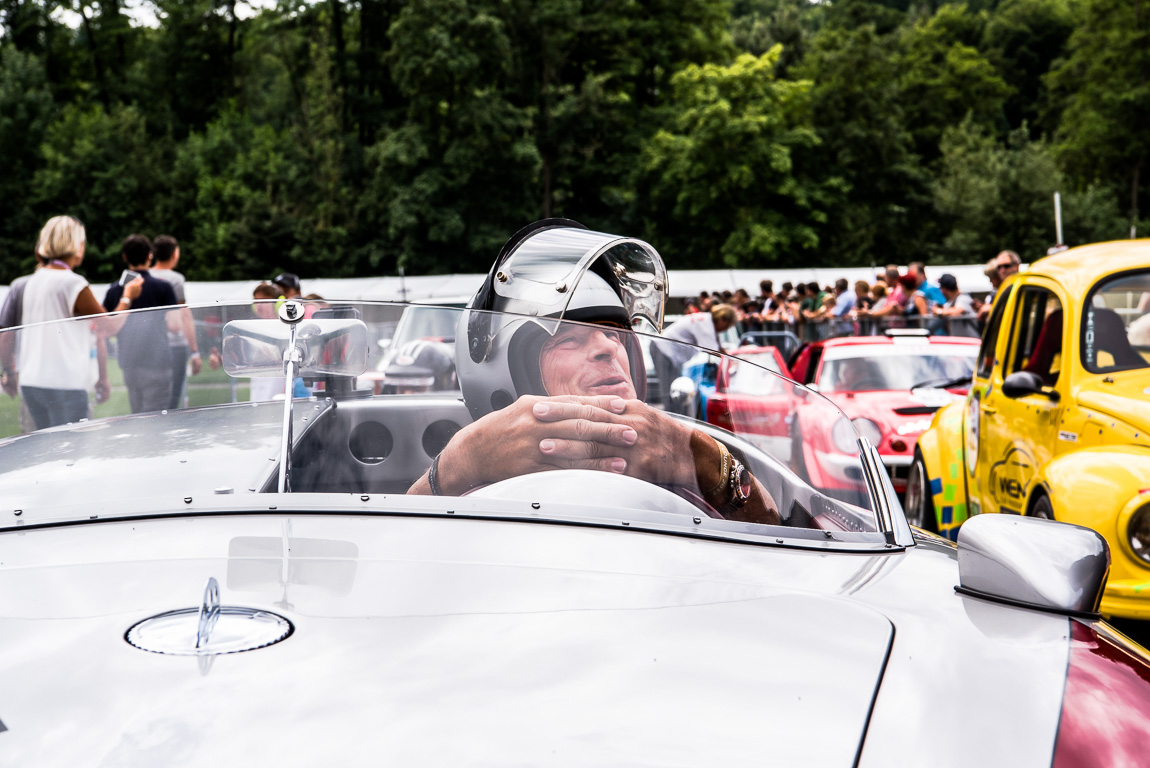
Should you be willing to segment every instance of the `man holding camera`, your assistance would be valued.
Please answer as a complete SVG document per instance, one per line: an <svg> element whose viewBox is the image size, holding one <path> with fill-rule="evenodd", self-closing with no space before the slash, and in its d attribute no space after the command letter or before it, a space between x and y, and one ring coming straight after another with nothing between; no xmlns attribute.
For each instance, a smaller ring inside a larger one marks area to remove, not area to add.
<svg viewBox="0 0 1150 768"><path fill-rule="evenodd" d="M145 312L131 314L117 335L117 357L129 395L132 413L162 410L170 406L172 391L172 371L165 315ZM121 255L127 267L118 282L110 287L103 301L104 308L109 311L174 306L178 304L172 284L148 274L154 252L151 242L144 235L132 234L122 242ZM143 278L140 295L134 299L123 298L123 286L138 276Z"/></svg>

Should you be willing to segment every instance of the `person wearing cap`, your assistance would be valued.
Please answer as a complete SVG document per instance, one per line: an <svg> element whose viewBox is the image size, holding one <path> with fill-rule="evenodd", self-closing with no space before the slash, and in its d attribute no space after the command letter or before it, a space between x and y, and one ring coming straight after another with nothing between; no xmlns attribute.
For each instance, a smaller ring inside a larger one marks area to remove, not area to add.
<svg viewBox="0 0 1150 768"><path fill-rule="evenodd" d="M278 275L270 282L281 290L281 298L286 299L291 299L300 298L302 294L300 281L297 275L285 272Z"/></svg>
<svg viewBox="0 0 1150 768"><path fill-rule="evenodd" d="M960 292L956 278L950 274L944 274L939 279L939 288L946 299L943 305L934 307L933 311L935 315L948 317L947 330L948 335L953 336L979 337L972 299L969 294Z"/></svg>
<svg viewBox="0 0 1150 768"><path fill-rule="evenodd" d="M604 263L610 250L591 264L580 262L570 295L567 280L540 280L533 285L559 285L568 303L557 302L553 296L499 293L504 283L516 284L507 267L518 246L535 235L543 243L549 230L558 230L557 238L576 235L610 241L613 237L555 224L549 219L519 232L504 248L483 285L461 317L456 338L456 365L464 400L475 421L459 430L432 462L431 468L410 487L408 494L461 495L485 485L545 470L580 469L624 474L670 488L709 514L747 522L779 524L776 502L726 446L691 425L641 401L646 389L645 368L638 339L630 329L639 315L657 327L662 316L663 281L646 297L658 302L655 312L629 312L627 290L613 265ZM660 259L647 245L645 256ZM653 268L665 276L661 260Z"/></svg>

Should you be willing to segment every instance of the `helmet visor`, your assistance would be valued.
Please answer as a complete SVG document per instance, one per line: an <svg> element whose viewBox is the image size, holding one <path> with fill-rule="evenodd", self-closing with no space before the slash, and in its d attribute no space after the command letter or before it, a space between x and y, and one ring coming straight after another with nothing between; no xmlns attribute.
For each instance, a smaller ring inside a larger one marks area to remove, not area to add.
<svg viewBox="0 0 1150 768"><path fill-rule="evenodd" d="M562 319L584 274L590 269L608 281L618 292L625 311L635 327L660 329L667 282L666 269L657 251L644 241L580 229L561 227L539 231L526 238L496 267L493 286L503 309L509 312L542 315Z"/></svg>

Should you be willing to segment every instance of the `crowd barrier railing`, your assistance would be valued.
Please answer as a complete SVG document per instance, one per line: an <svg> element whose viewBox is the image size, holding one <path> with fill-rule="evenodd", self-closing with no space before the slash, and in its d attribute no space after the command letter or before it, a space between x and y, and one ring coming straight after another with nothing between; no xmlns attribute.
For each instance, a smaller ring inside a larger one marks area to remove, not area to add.
<svg viewBox="0 0 1150 768"><path fill-rule="evenodd" d="M958 315L901 316L893 317L856 317L828 318L790 322L769 322L759 323L740 321L738 329L740 344L767 345L779 347L785 356L804 343L842 337L885 335L888 330L920 329L930 336L957 336L978 338L981 334L977 314L965 313Z"/></svg>

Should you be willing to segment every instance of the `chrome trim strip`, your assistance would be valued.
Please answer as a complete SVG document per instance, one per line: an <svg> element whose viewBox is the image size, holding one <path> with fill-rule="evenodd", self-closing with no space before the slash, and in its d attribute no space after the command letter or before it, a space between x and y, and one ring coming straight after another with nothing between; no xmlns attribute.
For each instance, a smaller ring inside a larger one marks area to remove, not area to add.
<svg viewBox="0 0 1150 768"><path fill-rule="evenodd" d="M888 473L875 447L865 438L859 436L860 459L864 472L864 476L874 504L876 517L881 531L887 535L888 541L899 547L915 547L915 540Z"/></svg>

